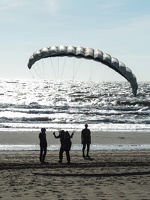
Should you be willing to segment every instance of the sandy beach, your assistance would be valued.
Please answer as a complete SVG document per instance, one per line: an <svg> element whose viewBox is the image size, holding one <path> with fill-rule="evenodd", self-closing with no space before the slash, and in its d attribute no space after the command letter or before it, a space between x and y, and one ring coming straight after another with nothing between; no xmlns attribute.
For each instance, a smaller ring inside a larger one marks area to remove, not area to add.
<svg viewBox="0 0 150 200"><path fill-rule="evenodd" d="M150 144L150 132L143 132L145 131L139 132L132 131L127 132L123 131L116 131L112 132L108 131L92 131L91 129L92 135L91 134L92 140L92 144L111 145L120 144L136 144L134 145L143 144ZM18 145L16 144L34 145L38 145L39 143L39 138L38 138L40 130L38 131L14 131L8 132L4 131L0 131L0 144L11 144ZM47 137L48 145L57 144L59 144L59 140L54 138L53 133L52 131L48 130L46 131ZM80 144L81 142L81 135L79 131L76 131L72 140L73 144ZM55 134L58 134L57 130Z"/></svg>
<svg viewBox="0 0 150 200"><path fill-rule="evenodd" d="M20 200L21 199L40 199L44 200L51 199L56 199L60 200L65 199L70 200L87 199L104 200L108 199L112 200L116 199L149 200L150 194L149 186L150 184L150 149L145 149L141 150L129 150L125 151L109 150L105 150L99 151L91 150L89 159L83 159L81 151L71 151L71 163L69 166L66 162L66 158L65 153L62 165L58 163L58 155L59 151L48 151L46 159L47 163L45 164L40 164L39 159L39 151L0 151L0 198L9 200L14 199ZM113 132L115 133L94 132L92 135L92 142L102 144L150 144L149 133L139 133L131 132L123 133ZM0 132L0 144L39 144L38 137L38 132L31 133L23 132L12 133ZM59 140L53 139L52 134L47 134L47 139L50 144L59 144ZM73 143L78 144L80 141L79 134L76 134L73 140Z"/></svg>

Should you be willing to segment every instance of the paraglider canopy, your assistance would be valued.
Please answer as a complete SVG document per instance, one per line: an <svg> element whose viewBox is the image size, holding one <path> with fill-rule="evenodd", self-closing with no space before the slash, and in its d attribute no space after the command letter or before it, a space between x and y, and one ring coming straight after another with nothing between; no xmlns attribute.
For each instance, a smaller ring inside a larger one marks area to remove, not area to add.
<svg viewBox="0 0 150 200"><path fill-rule="evenodd" d="M135 76L129 68L125 66L125 64L117 60L119 59L112 57L108 54L104 53L100 50L91 48L85 48L80 46L74 47L76 46L66 46L60 45L62 46L54 46L46 47L34 52L32 56L29 58L28 67L30 69L31 69L33 64L37 61L43 58L61 56L67 56L72 57L89 59L95 61L100 62L106 65L121 75L130 83L132 90L134 96L136 96L138 87L137 81Z"/></svg>

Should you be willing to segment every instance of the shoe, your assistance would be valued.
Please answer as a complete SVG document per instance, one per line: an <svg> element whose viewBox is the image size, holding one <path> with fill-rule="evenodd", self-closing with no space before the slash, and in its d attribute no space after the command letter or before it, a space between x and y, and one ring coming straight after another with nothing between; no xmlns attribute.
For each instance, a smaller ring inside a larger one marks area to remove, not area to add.
<svg viewBox="0 0 150 200"><path fill-rule="evenodd" d="M86 157L91 157L88 155L86 155Z"/></svg>
<svg viewBox="0 0 150 200"><path fill-rule="evenodd" d="M44 161L43 160L42 164L48 164L48 162Z"/></svg>
<svg viewBox="0 0 150 200"><path fill-rule="evenodd" d="M59 159L58 163L62 163L61 159L60 161Z"/></svg>

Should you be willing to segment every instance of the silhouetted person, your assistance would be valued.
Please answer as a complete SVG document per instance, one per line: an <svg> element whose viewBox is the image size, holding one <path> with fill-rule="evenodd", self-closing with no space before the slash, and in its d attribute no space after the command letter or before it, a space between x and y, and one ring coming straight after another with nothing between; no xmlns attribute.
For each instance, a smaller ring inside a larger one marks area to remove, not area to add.
<svg viewBox="0 0 150 200"><path fill-rule="evenodd" d="M55 131L53 134L55 138L60 138L61 148L60 146L59 157L59 163L62 163L63 155L64 150L66 152L67 162L68 163L70 163L70 154L71 144L72 146L71 138L72 138L74 133L73 133L70 135L68 131L64 132L66 131L62 130L60 131L58 136L55 135Z"/></svg>
<svg viewBox="0 0 150 200"><path fill-rule="evenodd" d="M41 132L39 133L40 145L40 162L43 163L45 162L45 159L47 151L47 146L46 133L46 129L45 128L41 128Z"/></svg>
<svg viewBox="0 0 150 200"><path fill-rule="evenodd" d="M81 135L81 142L83 146L82 149L82 156L85 157L85 149L87 145L87 152L86 157L90 157L89 154L90 147L91 141L91 132L89 128L88 130L88 124L85 124L85 128L82 130Z"/></svg>

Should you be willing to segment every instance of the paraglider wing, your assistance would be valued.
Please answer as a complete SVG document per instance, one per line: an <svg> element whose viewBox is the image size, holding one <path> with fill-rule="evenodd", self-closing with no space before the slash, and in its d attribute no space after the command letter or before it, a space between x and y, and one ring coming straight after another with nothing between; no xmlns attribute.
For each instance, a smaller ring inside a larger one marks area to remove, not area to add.
<svg viewBox="0 0 150 200"><path fill-rule="evenodd" d="M117 60L119 59L112 57L108 54L104 53L101 51L97 49L89 48L85 48L81 46L76 46L78 47L72 46L66 46L60 45L62 46L51 46L48 48L46 47L33 53L33 55L29 58L28 67L30 69L31 69L33 64L37 61L43 58L60 56L64 56L75 57L80 58L91 59L95 61L100 62L106 65L114 70L124 77L130 84L132 88L133 95L136 96L138 87L137 81L135 76L129 68L125 66L125 64Z"/></svg>

